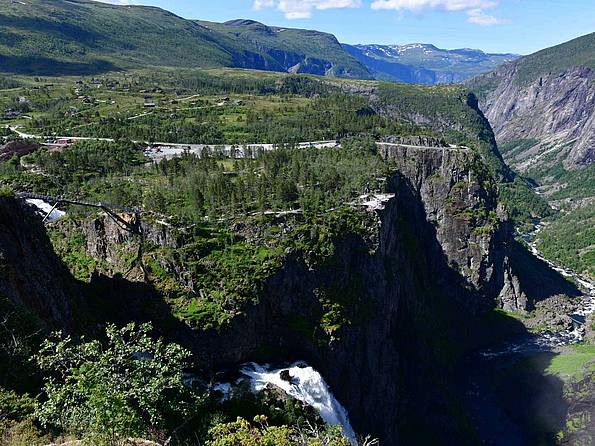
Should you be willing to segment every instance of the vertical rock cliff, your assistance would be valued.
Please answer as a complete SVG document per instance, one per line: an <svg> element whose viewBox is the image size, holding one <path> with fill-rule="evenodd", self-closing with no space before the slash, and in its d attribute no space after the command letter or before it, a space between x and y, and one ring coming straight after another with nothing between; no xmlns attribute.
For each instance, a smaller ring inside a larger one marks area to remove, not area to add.
<svg viewBox="0 0 595 446"><path fill-rule="evenodd" d="M396 144L379 144L379 153L396 168L387 183L387 200L373 213L377 224L369 238L350 233L338 235L334 241L334 255L317 265L308 265L302 253L295 253L286 258L283 265L266 283L256 305L247 307L243 316L237 316L225 330L194 331L181 322L169 322L159 328L167 335L192 349L206 373L257 358L269 361L305 359L321 372L338 398L347 408L357 431L378 437L384 445L410 444L417 434L425 442L450 437L457 445L468 442L465 420L458 411L454 387L454 364L457 351L464 350L465 324L496 305L504 284L507 249L510 229L498 207L495 185L485 166L473 150L444 147L418 147ZM85 236L87 253L111 268L111 273L125 269L118 259L123 251L134 252L134 239L106 218L99 217L78 226ZM154 306L148 304L148 294L142 297L144 303L135 303L110 294L121 306L121 314L112 316L119 321L154 318ZM157 226L145 225L145 232L155 244L176 246L175 237ZM331 329L323 327L327 300L341 305L342 322ZM173 271L181 282L187 277L183 271Z"/></svg>
<svg viewBox="0 0 595 446"><path fill-rule="evenodd" d="M513 63L501 67L495 71L471 81L470 86L484 92L480 106L489 120L500 143L506 143L522 140L533 141L523 150L518 150L509 156L508 161L522 172L537 168L550 168L556 164L563 164L565 168L572 169L595 162L595 86L595 70L586 67L572 66L560 72L546 73L524 81L520 79L520 68Z"/></svg>
<svg viewBox="0 0 595 446"><path fill-rule="evenodd" d="M76 293L75 281L54 252L40 218L26 205L18 202L10 197L0 197L0 295L9 299L15 304L23 306L32 312L49 327L57 327L67 330L71 327L71 302Z"/></svg>

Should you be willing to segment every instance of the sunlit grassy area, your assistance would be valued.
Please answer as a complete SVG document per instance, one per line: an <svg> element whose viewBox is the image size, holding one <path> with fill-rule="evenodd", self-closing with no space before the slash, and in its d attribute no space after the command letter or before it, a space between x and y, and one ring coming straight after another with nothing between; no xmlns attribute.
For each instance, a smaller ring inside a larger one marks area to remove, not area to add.
<svg viewBox="0 0 595 446"><path fill-rule="evenodd" d="M549 373L556 374L563 377L568 377L580 375L586 371L595 369L595 345L587 344L573 345L566 351L552 358L550 365L545 369Z"/></svg>

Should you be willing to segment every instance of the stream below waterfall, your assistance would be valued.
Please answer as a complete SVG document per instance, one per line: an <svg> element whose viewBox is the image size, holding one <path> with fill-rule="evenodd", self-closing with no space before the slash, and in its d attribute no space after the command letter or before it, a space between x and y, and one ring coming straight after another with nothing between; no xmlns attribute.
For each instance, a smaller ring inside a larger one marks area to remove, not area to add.
<svg viewBox="0 0 595 446"><path fill-rule="evenodd" d="M546 331L530 336L521 336L493 349L487 350L481 353L487 357L496 357L508 354L529 353L548 351L561 347L581 342L585 334L587 317L595 312L595 282L567 268L559 267L541 255L537 247L536 238L543 227L539 222L533 231L521 236L534 256L546 263L554 270L566 278L574 281L583 293L579 304L572 313L567 315L573 320L573 328L556 332Z"/></svg>
<svg viewBox="0 0 595 446"><path fill-rule="evenodd" d="M523 361L528 358L536 358L540 355L550 358L556 355L561 348L581 342L585 335L587 317L595 312L595 282L567 268L559 267L541 255L535 239L543 227L539 222L533 231L521 236L534 256L545 262L554 270L566 278L574 281L583 293L580 302L568 316L573 320L573 327L560 331L545 331L534 334L529 333L517 336L491 348L476 353L467 358L461 366L461 389L466 410L484 445L495 446L521 446L535 444L535 438L527 430L526 420L518 414L524 411L536 419L540 417L542 412L548 412L549 420L564 420L566 412L565 403L562 394L561 382L555 377L547 374L537 377L532 374L528 380L523 368ZM533 397L539 395L536 402L524 401L523 388L532 386L540 389L537 394L531 394L535 389L525 392ZM506 383L504 392L501 385L502 381ZM534 415L529 410L537 410ZM514 410L510 412L511 405Z"/></svg>

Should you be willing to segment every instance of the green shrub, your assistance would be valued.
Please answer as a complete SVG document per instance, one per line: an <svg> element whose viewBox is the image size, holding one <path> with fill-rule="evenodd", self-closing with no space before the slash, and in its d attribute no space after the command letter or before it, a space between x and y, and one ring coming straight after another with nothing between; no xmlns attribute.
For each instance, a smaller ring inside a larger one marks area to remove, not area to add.
<svg viewBox="0 0 595 446"><path fill-rule="evenodd" d="M145 324L137 327L132 323L120 329L112 325L106 329L107 341L105 345L96 340L77 344L69 337L63 338L58 332L45 341L35 359L40 368L45 374L44 399L36 411L36 416L45 427L54 427L82 438L92 438L95 444L112 444L126 437L168 437L174 427L178 426L194 412L197 398L184 383L182 371L191 354L176 344L168 344L150 337L151 325Z"/></svg>
<svg viewBox="0 0 595 446"><path fill-rule="evenodd" d="M233 446L238 445L249 446L349 446L348 440L340 434L340 428L330 427L320 432L308 432L285 426L269 426L266 417L256 416L253 423L239 417L235 422L218 424L209 431L210 438L206 445L211 446Z"/></svg>
<svg viewBox="0 0 595 446"><path fill-rule="evenodd" d="M11 187L5 186L1 186L0 184L0 198L10 198L14 197L14 192Z"/></svg>
<svg viewBox="0 0 595 446"><path fill-rule="evenodd" d="M0 419L0 443L4 446L42 446L50 443L50 436L44 433L29 419L21 421L15 421L4 419Z"/></svg>

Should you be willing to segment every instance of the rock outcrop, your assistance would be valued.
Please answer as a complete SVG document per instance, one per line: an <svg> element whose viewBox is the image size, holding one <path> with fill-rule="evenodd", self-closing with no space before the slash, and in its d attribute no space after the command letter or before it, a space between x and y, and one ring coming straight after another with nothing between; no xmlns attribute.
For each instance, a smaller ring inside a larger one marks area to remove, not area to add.
<svg viewBox="0 0 595 446"><path fill-rule="evenodd" d="M69 272L54 252L51 244L41 220L32 209L10 197L0 197L0 294L14 303L25 307L39 318L49 328L59 328L68 331L72 325L71 314L71 298L77 294L75 282Z"/></svg>
<svg viewBox="0 0 595 446"><path fill-rule="evenodd" d="M510 240L508 244L507 256L504 266L505 276L504 285L499 295L499 306L505 310L523 313L535 309L539 302L555 299L564 296L565 298L581 296L582 294L578 288L553 269L544 261L536 257L524 246L516 240ZM561 310L559 314L566 314Z"/></svg>
<svg viewBox="0 0 595 446"><path fill-rule="evenodd" d="M535 79L524 81L519 80L519 67L515 64L506 64L490 74L481 76L471 81L470 87L485 92L481 101L481 107L492 126L500 144L518 140L528 140L533 141L523 150L516 151L508 157L507 161L523 173L532 168L548 168L561 163L569 170L595 162L595 70L578 66L569 68L560 73L556 72L542 75Z"/></svg>

